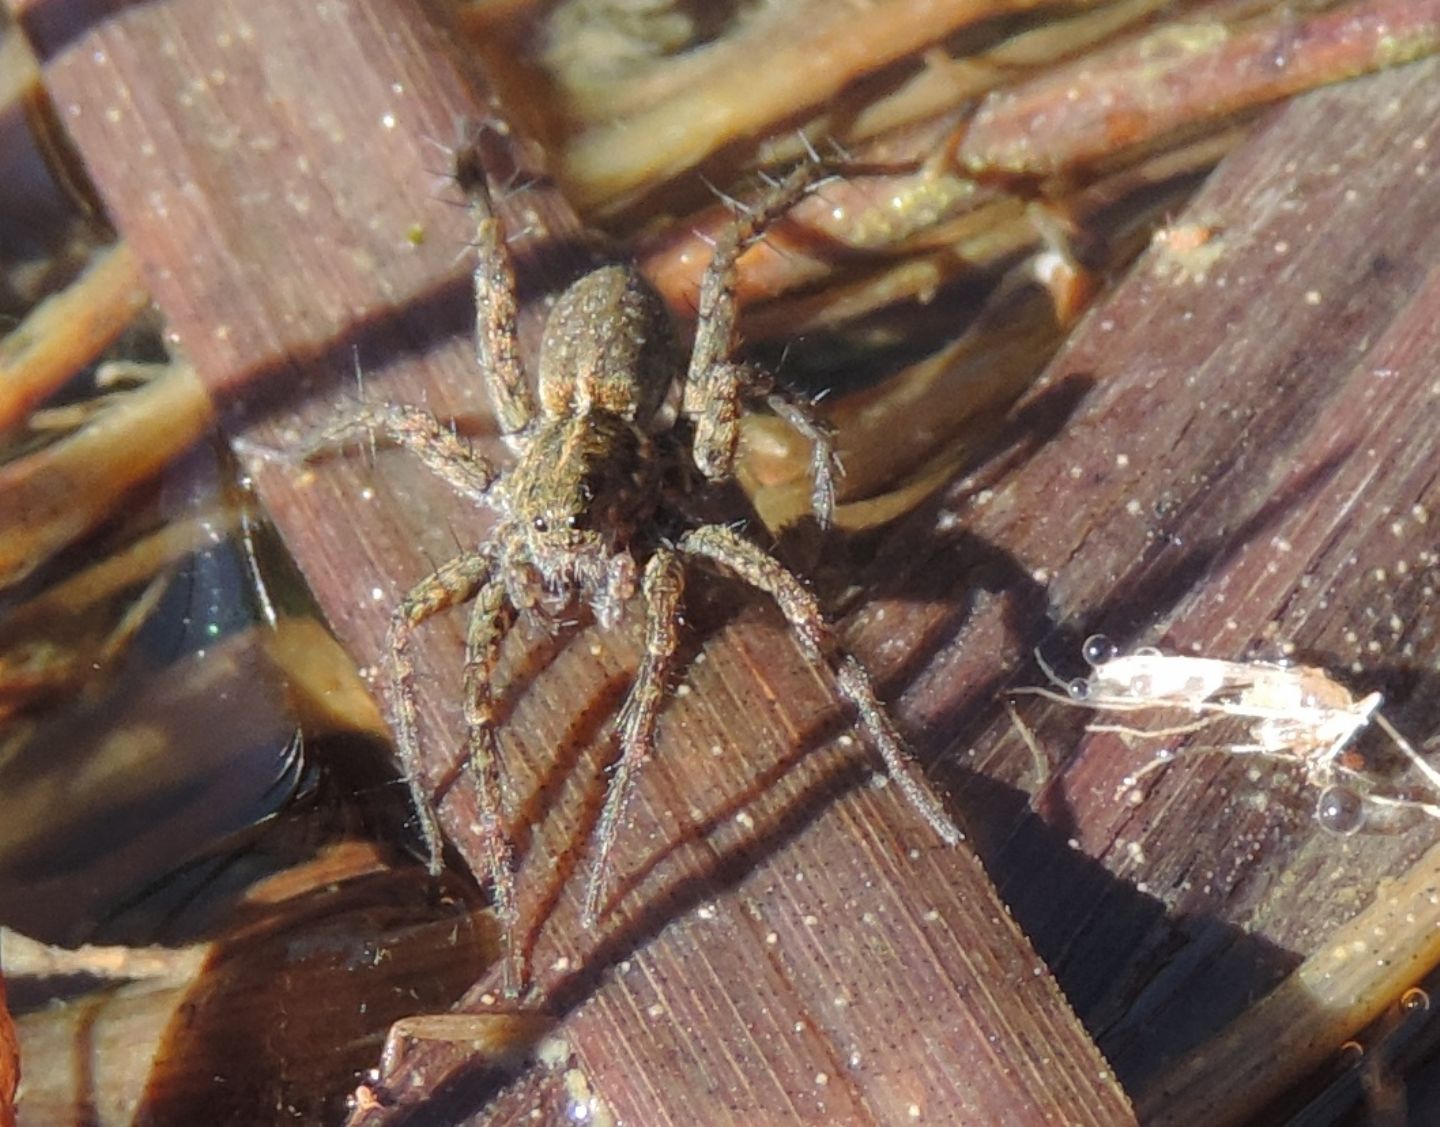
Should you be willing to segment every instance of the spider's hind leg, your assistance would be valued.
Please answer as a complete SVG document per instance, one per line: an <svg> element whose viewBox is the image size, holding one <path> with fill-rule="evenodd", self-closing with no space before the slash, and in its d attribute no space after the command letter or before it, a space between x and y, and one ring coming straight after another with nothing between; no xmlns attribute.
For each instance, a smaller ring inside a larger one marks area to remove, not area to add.
<svg viewBox="0 0 1440 1127"><path fill-rule="evenodd" d="M773 598L810 659L829 666L843 695L855 707L864 730L880 754L889 775L911 805L947 844L955 844L964 837L906 748L897 729L876 696L869 674L854 656L841 651L833 631L825 619L817 601L796 576L768 554L726 526L705 525L687 534L678 546L683 554L705 559Z"/></svg>
<svg viewBox="0 0 1440 1127"><path fill-rule="evenodd" d="M616 724L620 746L618 759L595 834L596 850L583 904L583 919L592 927L602 914L606 874L610 857L637 773L654 752L654 733L679 643L680 605L685 585L682 561L672 549L661 547L651 556L644 573L643 592L647 610L644 659Z"/></svg>
<svg viewBox="0 0 1440 1127"><path fill-rule="evenodd" d="M490 560L479 553L468 552L449 561L410 589L394 611L387 635L384 657L388 673L390 718L402 773L410 790L432 874L440 872L442 843L432 794L423 774L418 736L418 702L415 665L411 649L415 629L431 617L472 598L489 576Z"/></svg>
<svg viewBox="0 0 1440 1127"><path fill-rule="evenodd" d="M507 596L504 583L491 577L476 593L467 630L464 675L465 720L467 729L466 762L475 780L478 799L478 815L473 828L483 850L486 874L492 885L495 906L509 948L503 969L504 992L514 998L528 983L528 958L517 930L518 908L512 843L503 821L505 790L496 735L496 718L492 684L501 644L516 618L516 611Z"/></svg>

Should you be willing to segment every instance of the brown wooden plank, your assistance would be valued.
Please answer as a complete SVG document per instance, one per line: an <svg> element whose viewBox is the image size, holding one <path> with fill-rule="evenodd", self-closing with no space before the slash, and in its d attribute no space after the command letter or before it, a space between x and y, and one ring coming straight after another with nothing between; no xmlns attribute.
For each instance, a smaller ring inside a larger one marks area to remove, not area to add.
<svg viewBox="0 0 1440 1127"><path fill-rule="evenodd" d="M662 729L662 746L621 844L621 870L636 886L598 939L577 928L570 894L562 895L536 950L545 1004L566 1018L560 1033L601 1099L630 1123L738 1119L785 1110L864 1121L911 1122L912 1114L994 1121L1027 1114L1072 1122L1120 1123L1129 1116L1123 1096L967 849L944 850L893 794L860 787L869 757L841 744L833 692L805 665L771 613L726 588L698 602L693 618L709 634ZM414 4L352 0L320 5L162 0L133 6L31 0L14 5L45 62L47 84L118 225L139 258L176 343L232 408L254 422L246 436L281 448L353 404L352 364L366 369L366 394L482 417L487 406L469 354L464 215L447 205L435 144L484 108ZM252 455L258 485L340 635L363 662L374 663L385 620L400 591L484 527L406 461L388 453L335 459L311 470ZM606 747L605 725L635 665L634 624L548 644L535 629L521 635L553 668L510 647L511 719L505 734L513 787L538 829L526 857L531 902L553 896L572 866L576 828L594 814L593 755ZM425 720L437 769L452 761L458 729L458 626L444 621L424 634ZM528 234L526 262L566 225L562 211L542 189L509 198L510 229ZM420 1046L410 1075L423 1095L458 1058L451 1048ZM474 802L464 779L448 793L442 815L465 838ZM883 673L903 673L881 654L882 633L859 631L856 649ZM923 753L938 750L914 705L899 710Z"/></svg>
<svg viewBox="0 0 1440 1127"><path fill-rule="evenodd" d="M1121 785L1164 741L1128 747L1117 735L1084 735L1085 711L1022 698L1016 704L1057 766L1033 813L1019 801L1041 781L1030 753L985 686L1045 683L1028 654L1037 643L1065 675L1084 673L1079 641L1097 629L1119 642L1229 658L1293 656L1326 666L1356 691L1386 690L1388 715L1419 746L1437 725L1434 521L1440 497L1435 376L1440 360L1436 66L1425 63L1298 99L1227 161L1176 223L1218 252L1205 270L1157 243L1058 356L1031 409L1084 394L1061 431L1018 471L984 488L958 486L898 535L892 560L902 592L936 575L933 602L890 626L917 648L925 637L957 638L925 656L913 693L930 696L928 727L945 731L976 778L964 800L991 874L1126 1083L1142 1093L1145 1118L1190 1123L1253 1115L1278 1078L1296 1079L1295 1039L1265 1020L1189 1064L1177 1087L1166 1078L1177 1057L1200 1046L1308 956L1318 953L1435 839L1434 820L1337 838L1315 824L1316 793L1295 770L1257 759L1198 754L1148 779L1133 800ZM1377 1010L1350 978L1311 996L1316 1023L1292 1005L1272 1007L1297 1029L1327 1029L1331 1051ZM978 556L1001 560L1012 579L1005 593L962 618L954 609L975 588ZM965 536L918 550L920 519L954 524ZM1386 950L1377 960L1402 958L1417 981L1432 956ZM1234 724L1194 739L1207 745L1243 737ZM1411 910L1433 919L1433 898L1418 897ZM1365 739L1361 749L1383 756L1385 741Z"/></svg>

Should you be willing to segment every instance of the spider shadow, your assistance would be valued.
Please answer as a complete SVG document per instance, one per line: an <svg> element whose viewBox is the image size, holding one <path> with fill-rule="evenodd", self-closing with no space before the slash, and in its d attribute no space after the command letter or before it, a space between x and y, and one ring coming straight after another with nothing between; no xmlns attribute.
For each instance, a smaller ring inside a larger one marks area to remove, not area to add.
<svg viewBox="0 0 1440 1127"><path fill-rule="evenodd" d="M545 1012L557 1021L574 1012L596 992L616 965L640 951L677 920L689 914L720 892L738 887L764 858L775 854L806 833L837 799L865 784L872 771L853 753L829 762L809 786L785 804L776 804L747 832L746 840L717 854L703 874L679 873L603 933L571 972L546 985ZM412 1127L459 1122L489 1104L515 1074L471 1055L436 1082L423 1084L424 1100L392 1109L387 1123ZM771 782L806 756L810 750L802 744L746 790L749 796L726 800L737 810L765 792ZM704 819L705 826L725 815L721 813Z"/></svg>
<svg viewBox="0 0 1440 1127"><path fill-rule="evenodd" d="M825 804L871 777L875 768L853 752L844 770L829 769L824 782L806 788L815 798L804 807L811 812L787 831L780 816L717 859L704 877L686 876L646 897L643 908L630 912L622 929L606 936L584 962L585 970L571 975L546 995L561 1013L573 1008L599 981L603 969L642 946L677 915L728 886L799 834ZM850 710L841 704L818 719L774 761L700 818L681 826L641 862L615 877L607 904L623 905L678 853L698 842L713 842L718 831L772 792L774 785L855 722ZM690 584L684 604L690 629L683 631L671 687L684 683L705 644L753 604L766 606L771 619L779 616L769 599L737 578L724 576L718 591L748 590L749 598L726 598L710 585ZM598 740L625 684L634 682L624 675L611 679L603 702L597 699L579 716L562 742L572 753L556 757L516 818L518 839L551 813L562 779L575 771L586 756L581 748ZM1043 587L1010 556L962 532L950 548L973 565L966 574L981 575L985 590L1020 592L1013 630L1026 630L1045 617L1049 609ZM1077 376L1044 395L1001 437L1013 460L1025 457L1064 423L1090 385ZM576 868L573 852L556 866L548 889L521 942L529 953ZM603 786L583 814L574 842L577 851L590 841L603 799ZM555 635L547 654L532 654L525 664L536 674L569 644ZM877 686L882 693L897 682L909 683L910 671L903 669ZM511 675L507 697L528 679L518 672ZM715 573L703 565L686 565L689 575ZM933 757L933 746L916 748L922 761ZM929 640L928 653L947 643L943 637ZM959 620L967 619L970 607L962 605ZM952 614L950 635L960 631ZM988 476L971 487L981 488Z"/></svg>
<svg viewBox="0 0 1440 1127"><path fill-rule="evenodd" d="M517 941L529 961L564 892L582 869L608 792L607 770L620 753L611 723L635 685L634 663L627 662L627 668L607 677L592 690L583 708L575 713L528 793L511 812L511 839L518 859L529 855L542 824L554 815L577 772L588 771L599 785L580 782L581 798L573 810L575 825L568 842L542 865L544 888L532 893ZM712 841L717 831L771 792L773 785L854 723L847 708L828 709L773 762L699 820L677 825L664 844L622 872L616 863L605 875L610 885L607 903L612 909L628 900L679 852L698 843ZM709 643L731 625L769 603L767 598L733 577L721 577L698 560L686 567L689 577L722 578L717 587L691 582L684 604L688 629L682 631L670 691L687 682L696 661ZM551 632L512 669L502 697L512 709L523 691L581 637L577 623ZM619 946L632 951L657 934L669 920L663 903L675 901L675 895L661 890L657 907L641 911L640 933L631 941L619 940ZM694 886L696 904L730 883L692 875L673 883ZM852 786L860 784L874 772L854 754ZM751 868L770 852L756 843L743 847ZM616 861L632 850L624 824L616 841ZM839 792L830 786L814 805L821 810ZM663 709L659 757L666 758ZM653 772L641 771L636 786L643 788ZM797 664L805 663L802 653L787 650ZM644 617L638 600L630 609L635 617ZM526 886L535 890L539 881L531 875ZM749 591L750 598L733 597L740 590ZM688 900L679 905L681 912L694 905ZM778 611L771 607L764 613L778 618ZM610 965L602 949L601 966ZM499 723L503 730L505 711L500 712Z"/></svg>
<svg viewBox="0 0 1440 1127"><path fill-rule="evenodd" d="M546 1010L559 1017L572 1011L592 995L615 965L644 948L669 926L719 894L733 890L763 863L799 839L841 798L868 783L874 772L862 755L852 753L830 757L828 762L816 766L804 789L787 801L764 802L773 795L773 784L803 761L814 758L813 737L797 743L739 791L731 793L698 820L678 830L675 837L631 870L610 896L610 922L574 971L546 986ZM715 844L715 830L744 809L754 817L740 841L718 847L701 872L686 871L674 874L629 908L624 905L641 886L685 845L697 843Z"/></svg>

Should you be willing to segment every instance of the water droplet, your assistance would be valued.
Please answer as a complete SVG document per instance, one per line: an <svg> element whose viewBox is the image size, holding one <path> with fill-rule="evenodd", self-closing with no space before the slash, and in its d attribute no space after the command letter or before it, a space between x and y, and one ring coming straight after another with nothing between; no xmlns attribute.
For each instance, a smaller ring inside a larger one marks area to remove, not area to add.
<svg viewBox="0 0 1440 1127"><path fill-rule="evenodd" d="M1317 802L1316 819L1323 828L1332 833L1348 836L1359 830L1364 821L1363 801L1360 795L1348 786L1333 785L1322 791Z"/></svg>
<svg viewBox="0 0 1440 1127"><path fill-rule="evenodd" d="M1099 666L1114 659L1117 653L1117 649L1113 642L1106 636L1102 634L1091 635L1084 642L1081 649L1083 659L1092 666Z"/></svg>

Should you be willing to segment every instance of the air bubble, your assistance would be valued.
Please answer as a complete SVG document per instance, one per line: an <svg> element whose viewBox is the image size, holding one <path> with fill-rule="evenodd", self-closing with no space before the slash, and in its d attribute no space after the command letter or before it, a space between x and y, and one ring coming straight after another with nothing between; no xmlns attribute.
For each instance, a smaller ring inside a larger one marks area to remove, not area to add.
<svg viewBox="0 0 1440 1127"><path fill-rule="evenodd" d="M1332 833L1347 836L1359 831L1364 820L1363 800L1359 794L1349 787L1338 785L1333 785L1322 791L1317 802L1316 818L1322 828Z"/></svg>
<svg viewBox="0 0 1440 1127"><path fill-rule="evenodd" d="M1430 1008L1430 997L1426 991L1418 987L1413 987L1406 990L1399 999L1399 1004L1402 1010L1409 1012L1425 1012Z"/></svg>
<svg viewBox="0 0 1440 1127"><path fill-rule="evenodd" d="M1117 653L1117 649L1113 642L1106 636L1102 634L1095 634L1086 639L1082 645L1081 652L1083 659L1092 666L1100 666L1114 659Z"/></svg>

